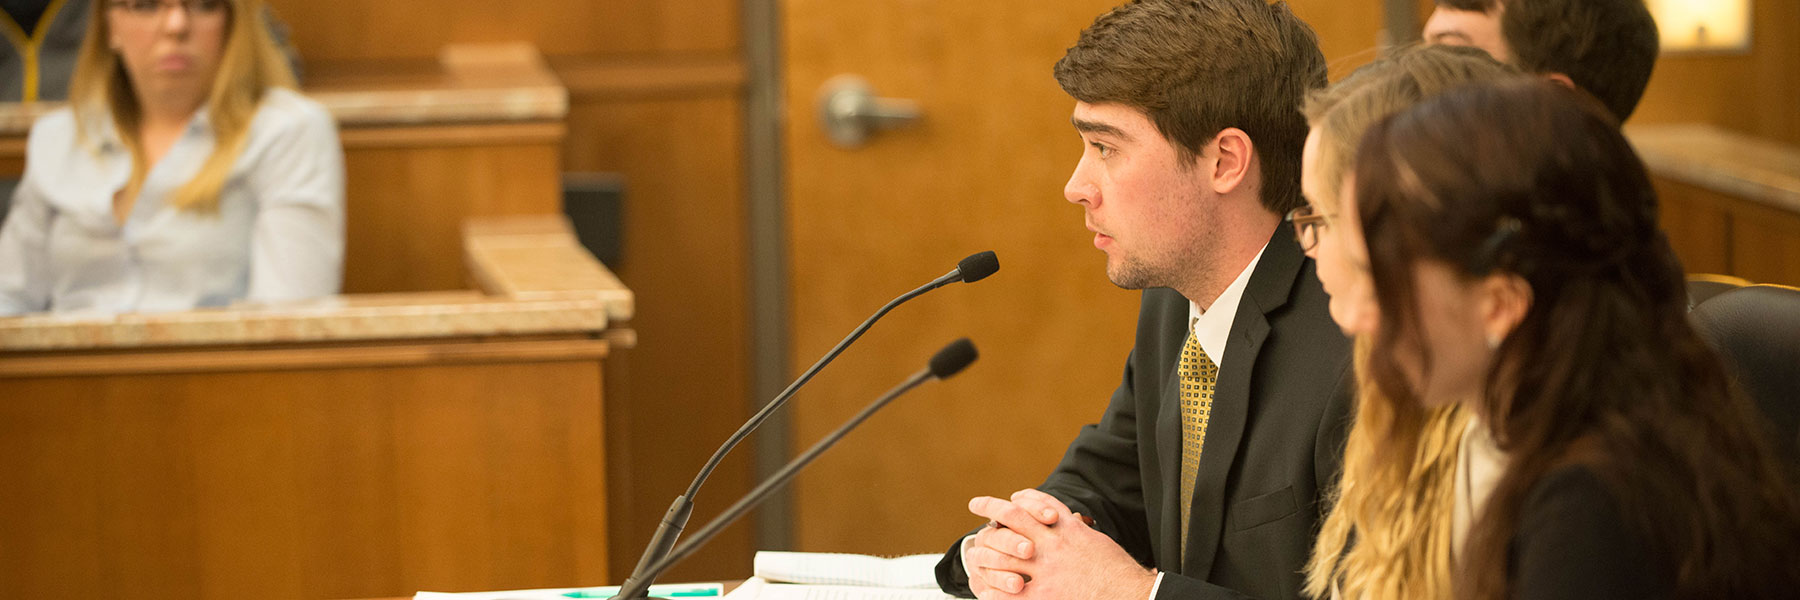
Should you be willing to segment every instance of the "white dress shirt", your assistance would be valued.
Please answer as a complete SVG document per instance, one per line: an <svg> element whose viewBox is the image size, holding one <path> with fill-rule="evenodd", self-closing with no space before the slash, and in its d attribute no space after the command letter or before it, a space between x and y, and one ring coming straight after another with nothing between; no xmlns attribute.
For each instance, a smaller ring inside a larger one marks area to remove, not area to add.
<svg viewBox="0 0 1800 600"><path fill-rule="evenodd" d="M1189 323L1202 348L1215 365L1222 367L1231 328L1249 279L1266 248L1266 244L1204 312L1195 301L1190 300ZM959 550L963 555L965 572L972 580L975 576L966 559L966 553L973 536L964 537ZM1158 571L1149 598L1155 598L1165 573Z"/></svg>
<svg viewBox="0 0 1800 600"><path fill-rule="evenodd" d="M1222 367L1226 356L1226 348L1238 308L1250 277L1266 248L1266 244L1217 298L1212 302L1207 310L1201 310L1198 304L1190 300L1189 320L1204 352L1216 366Z"/></svg>
<svg viewBox="0 0 1800 600"><path fill-rule="evenodd" d="M49 310L94 312L171 311L229 304L237 300L274 301L332 295L340 289L344 246L344 166L334 119L322 106L290 90L270 88L254 116L243 149L220 192L218 212L177 210L166 202L196 174L215 146L207 110L201 108L163 159L150 168L139 195L122 227L115 216L113 198L131 176L132 158L104 111L80 115L91 123L88 140L76 139L76 115L69 107L49 113L35 123L28 142L26 171L0 234L0 316Z"/></svg>

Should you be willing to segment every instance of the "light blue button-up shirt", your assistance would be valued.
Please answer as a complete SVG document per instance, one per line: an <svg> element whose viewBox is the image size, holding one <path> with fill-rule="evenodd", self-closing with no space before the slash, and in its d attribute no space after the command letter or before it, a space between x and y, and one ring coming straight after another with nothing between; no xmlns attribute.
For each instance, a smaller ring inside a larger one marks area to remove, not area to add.
<svg viewBox="0 0 1800 600"><path fill-rule="evenodd" d="M280 301L336 294L341 284L344 241L344 159L333 117L320 105L288 89L270 89L252 120L245 146L223 188L216 214L179 210L165 203L197 173L215 145L206 110L202 109L164 158L152 167L123 227L116 220L112 200L130 178L133 157L114 132L109 114L83 115L96 123L85 143L76 138L76 115L67 108L47 114L35 123L28 142L26 171L0 234L0 316L49 310L93 312L170 311L229 304L237 300Z"/></svg>

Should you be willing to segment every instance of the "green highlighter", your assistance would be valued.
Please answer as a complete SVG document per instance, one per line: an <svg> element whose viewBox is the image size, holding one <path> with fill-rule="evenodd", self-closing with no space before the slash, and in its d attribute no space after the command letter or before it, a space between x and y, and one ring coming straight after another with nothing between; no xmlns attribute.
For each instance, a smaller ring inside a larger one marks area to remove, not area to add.
<svg viewBox="0 0 1800 600"><path fill-rule="evenodd" d="M661 584L649 586L648 595L653 598L671 598L716 597L723 595L723 584L715 583L706 584ZM609 586L605 587L583 589L564 593L563 596L571 598L595 598L600 599L611 598L620 592L620 586Z"/></svg>

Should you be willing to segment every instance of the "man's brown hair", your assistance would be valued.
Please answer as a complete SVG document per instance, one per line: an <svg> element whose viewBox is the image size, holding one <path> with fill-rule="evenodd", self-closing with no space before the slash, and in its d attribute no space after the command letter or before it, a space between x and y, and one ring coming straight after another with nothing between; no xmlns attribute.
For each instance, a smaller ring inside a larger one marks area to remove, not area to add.
<svg viewBox="0 0 1800 600"><path fill-rule="evenodd" d="M1261 167L1260 202L1278 215L1303 204L1299 184L1301 151L1308 128L1299 108L1307 92L1326 84L1326 65L1313 30L1293 15L1284 1L1268 5L1262 0L1139 0L1120 6L1097 18L1055 66L1054 74L1064 91L1083 103L1118 103L1142 110L1187 163L1224 128L1235 127L1249 135Z"/></svg>
<svg viewBox="0 0 1800 600"><path fill-rule="evenodd" d="M1579 87L1598 98L1621 123L1631 115L1645 91L1660 50L1657 26L1643 0L1436 0L1440 7L1469 11L1490 12L1501 10L1501 31L1518 67L1532 73L1564 73Z"/></svg>

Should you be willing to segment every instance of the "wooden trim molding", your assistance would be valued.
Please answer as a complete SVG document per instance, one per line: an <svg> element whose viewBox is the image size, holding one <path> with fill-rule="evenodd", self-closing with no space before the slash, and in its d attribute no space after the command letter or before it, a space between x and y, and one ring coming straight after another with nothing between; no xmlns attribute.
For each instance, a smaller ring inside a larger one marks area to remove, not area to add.
<svg viewBox="0 0 1800 600"><path fill-rule="evenodd" d="M0 357L0 379L8 378L288 370L358 367L384 367L477 362L536 362L601 359L607 356L613 343L610 338L550 340L304 347L247 350L234 348L185 351L160 351L125 353L81 353L28 356Z"/></svg>
<svg viewBox="0 0 1800 600"><path fill-rule="evenodd" d="M566 126L560 122L536 122L532 123L500 123L375 127L345 127L340 132L340 139L346 149L487 146L546 144L558 145L566 135Z"/></svg>

